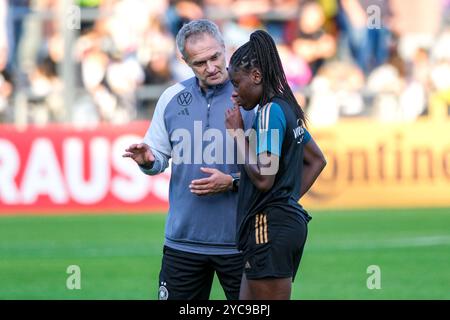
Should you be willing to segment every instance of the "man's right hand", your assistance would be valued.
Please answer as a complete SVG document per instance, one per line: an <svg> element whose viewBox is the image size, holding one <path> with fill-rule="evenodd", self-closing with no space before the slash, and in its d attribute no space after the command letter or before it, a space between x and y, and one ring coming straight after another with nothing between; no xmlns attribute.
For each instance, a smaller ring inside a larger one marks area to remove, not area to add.
<svg viewBox="0 0 450 320"><path fill-rule="evenodd" d="M133 144L128 147L125 151L125 153L121 156L132 158L137 164L146 168L150 168L152 167L155 160L155 158L150 148L147 144L143 143L139 143L141 144Z"/></svg>

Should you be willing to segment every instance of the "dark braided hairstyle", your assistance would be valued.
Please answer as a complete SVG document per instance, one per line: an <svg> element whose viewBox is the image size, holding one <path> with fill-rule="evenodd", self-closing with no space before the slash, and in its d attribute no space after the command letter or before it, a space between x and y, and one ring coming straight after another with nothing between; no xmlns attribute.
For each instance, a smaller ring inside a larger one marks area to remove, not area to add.
<svg viewBox="0 0 450 320"><path fill-rule="evenodd" d="M305 116L292 91L288 84L276 46L274 41L268 33L262 30L257 30L250 35L250 41L243 45L234 52L230 60L230 67L236 70L244 70L249 73L253 68L259 69L262 74L262 78L263 92L259 103L261 107L269 102L273 95L279 96L287 101L292 108L298 118L301 119L303 125L306 125Z"/></svg>

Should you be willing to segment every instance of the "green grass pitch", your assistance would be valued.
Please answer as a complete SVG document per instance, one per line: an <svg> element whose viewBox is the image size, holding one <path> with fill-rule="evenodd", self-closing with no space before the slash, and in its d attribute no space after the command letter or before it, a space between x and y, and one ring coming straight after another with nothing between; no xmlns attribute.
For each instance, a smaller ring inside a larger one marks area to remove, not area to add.
<svg viewBox="0 0 450 320"><path fill-rule="evenodd" d="M161 258L165 214L131 215L117 215L25 216L0 217L0 299L155 299L157 295L157 281ZM309 234L298 276L293 284L292 299L450 299L450 209L416 209L378 210L327 211L311 211L313 219L309 225ZM70 290L66 288L67 268L72 264L81 268L81 290ZM371 264L380 267L380 289L367 289L367 279L372 275L366 271ZM225 299L216 278L211 295L211 299Z"/></svg>

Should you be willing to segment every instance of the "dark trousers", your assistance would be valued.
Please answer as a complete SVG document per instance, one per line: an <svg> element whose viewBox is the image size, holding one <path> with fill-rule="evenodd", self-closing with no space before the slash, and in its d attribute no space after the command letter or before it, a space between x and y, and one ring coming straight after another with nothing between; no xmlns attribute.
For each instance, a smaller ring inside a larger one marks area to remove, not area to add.
<svg viewBox="0 0 450 320"><path fill-rule="evenodd" d="M215 272L228 300L238 300L241 280L243 269L243 259L241 254L221 255L207 255L191 253L177 250L165 246L164 251L159 279L159 289L158 298L164 300L208 300L209 298L214 276Z"/></svg>

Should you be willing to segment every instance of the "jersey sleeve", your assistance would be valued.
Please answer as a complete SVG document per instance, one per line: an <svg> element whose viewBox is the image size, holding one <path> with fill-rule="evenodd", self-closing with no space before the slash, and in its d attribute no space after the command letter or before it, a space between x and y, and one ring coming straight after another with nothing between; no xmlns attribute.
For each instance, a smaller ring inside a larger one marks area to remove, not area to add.
<svg viewBox="0 0 450 320"><path fill-rule="evenodd" d="M304 128L304 134L303 138L302 143L303 146L307 144L312 138L308 130Z"/></svg>
<svg viewBox="0 0 450 320"><path fill-rule="evenodd" d="M279 156L281 155L281 150L286 129L286 119L281 106L275 103L269 103L258 112L256 121L257 133L257 143L256 150L258 155L265 152Z"/></svg>
<svg viewBox="0 0 450 320"><path fill-rule="evenodd" d="M169 135L165 123L164 115L168 104L175 94L181 91L180 85L176 85L167 89L161 96L156 105L155 111L152 120L144 138L144 142L150 146L152 150L156 150L170 157L171 155L172 147L170 142Z"/></svg>
<svg viewBox="0 0 450 320"><path fill-rule="evenodd" d="M255 121L255 118L257 113L256 109L258 108L255 108L249 111L245 111L242 107L240 109L244 124L244 131L247 131L248 129L252 129Z"/></svg>
<svg viewBox="0 0 450 320"><path fill-rule="evenodd" d="M149 145L155 158L155 161L152 168L148 169L140 166L141 171L149 175L155 175L164 171L169 166L169 160L171 156L172 148L170 141L168 132L165 123L164 115L168 104L175 94L183 89L179 83L165 90L158 101L155 110L152 120L143 140L143 142Z"/></svg>

